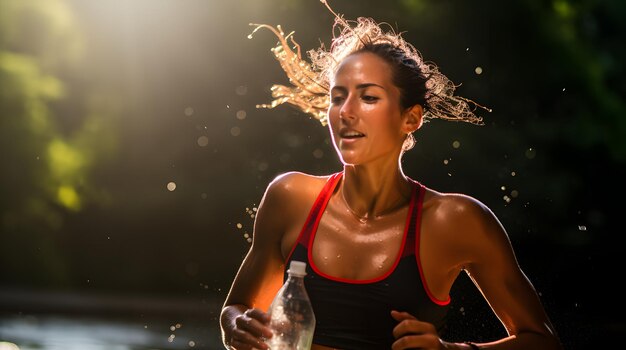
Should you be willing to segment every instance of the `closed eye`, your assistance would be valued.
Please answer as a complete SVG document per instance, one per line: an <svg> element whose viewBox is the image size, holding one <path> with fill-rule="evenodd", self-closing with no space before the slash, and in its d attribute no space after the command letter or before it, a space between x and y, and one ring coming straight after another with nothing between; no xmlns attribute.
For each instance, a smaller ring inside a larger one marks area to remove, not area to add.
<svg viewBox="0 0 626 350"><path fill-rule="evenodd" d="M367 103L373 103L380 99L379 98L374 96L367 95L363 95L361 98Z"/></svg>
<svg viewBox="0 0 626 350"><path fill-rule="evenodd" d="M332 104L336 104L341 103L344 99L344 97L342 96L333 96L335 97L331 97L331 102Z"/></svg>

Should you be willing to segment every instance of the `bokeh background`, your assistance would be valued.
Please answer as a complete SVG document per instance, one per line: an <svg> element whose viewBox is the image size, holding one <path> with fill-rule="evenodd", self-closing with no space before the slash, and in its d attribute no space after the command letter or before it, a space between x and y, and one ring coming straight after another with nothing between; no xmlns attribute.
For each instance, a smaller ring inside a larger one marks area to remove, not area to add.
<svg viewBox="0 0 626 350"><path fill-rule="evenodd" d="M0 0L0 349L220 349L218 318L222 303L249 244L254 214L266 185L279 173L294 170L324 175L341 169L326 130L316 121L289 106L257 110L256 104L270 102L269 86L287 81L270 51L277 39L268 31L259 31L250 40L251 23L281 24L307 50L330 42L333 17L318 0ZM626 339L621 269L624 253L623 205L626 156L626 44L626 3L619 0L443 0L350 1L334 0L330 6L350 20L362 15L390 24L458 85L457 93L494 109L492 113L481 112L485 127L433 120L417 133L417 146L402 159L405 173L436 190L470 194L488 205L506 226L520 264L537 289L567 349L597 348ZM453 294L452 323L447 339L485 341L502 336L504 331L468 279L460 277Z"/></svg>

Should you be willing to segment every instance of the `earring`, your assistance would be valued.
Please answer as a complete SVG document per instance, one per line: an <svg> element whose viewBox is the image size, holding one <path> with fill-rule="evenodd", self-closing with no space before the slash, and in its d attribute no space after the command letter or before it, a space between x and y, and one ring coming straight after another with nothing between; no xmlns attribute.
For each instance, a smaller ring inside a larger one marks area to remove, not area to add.
<svg viewBox="0 0 626 350"><path fill-rule="evenodd" d="M406 152L407 151L413 148L416 142L414 137L413 134L414 133L408 133L407 136L404 141L402 148L402 150Z"/></svg>

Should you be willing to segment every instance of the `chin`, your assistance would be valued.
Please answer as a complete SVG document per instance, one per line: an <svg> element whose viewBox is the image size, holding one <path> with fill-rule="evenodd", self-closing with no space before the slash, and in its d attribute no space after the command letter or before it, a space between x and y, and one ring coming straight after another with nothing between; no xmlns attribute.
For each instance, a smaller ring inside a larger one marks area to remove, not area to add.
<svg viewBox="0 0 626 350"><path fill-rule="evenodd" d="M363 153L353 149L348 149L340 150L342 149L337 149L337 154L341 162L345 165L358 165L363 164Z"/></svg>
<svg viewBox="0 0 626 350"><path fill-rule="evenodd" d="M360 163L357 157L351 156L344 156L340 155L341 162L345 165L352 166L360 164Z"/></svg>

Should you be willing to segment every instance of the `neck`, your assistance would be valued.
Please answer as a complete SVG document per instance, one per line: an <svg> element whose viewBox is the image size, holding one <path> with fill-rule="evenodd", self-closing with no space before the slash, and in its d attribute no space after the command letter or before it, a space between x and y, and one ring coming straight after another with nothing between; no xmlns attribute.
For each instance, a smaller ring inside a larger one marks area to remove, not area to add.
<svg viewBox="0 0 626 350"><path fill-rule="evenodd" d="M360 221L380 218L405 206L410 201L412 186L410 182L403 173L399 165L397 166L382 167L378 166L374 167L363 165L356 166L350 165L344 165L344 179L341 186L340 191L347 207Z"/></svg>

